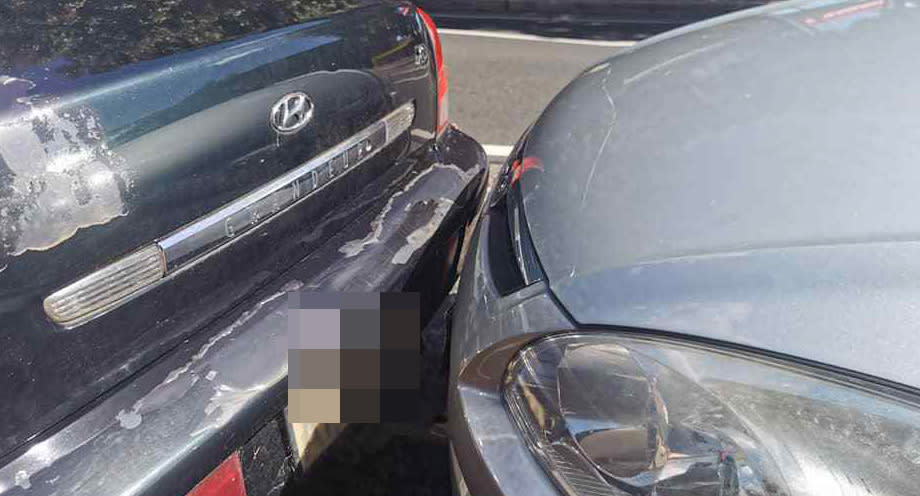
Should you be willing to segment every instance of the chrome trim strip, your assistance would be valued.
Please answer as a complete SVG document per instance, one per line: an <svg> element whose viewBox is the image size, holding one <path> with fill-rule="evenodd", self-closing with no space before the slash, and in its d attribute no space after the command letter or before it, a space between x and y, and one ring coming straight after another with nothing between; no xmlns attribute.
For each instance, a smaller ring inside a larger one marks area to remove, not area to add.
<svg viewBox="0 0 920 496"><path fill-rule="evenodd" d="M410 102L401 106L377 122L307 162L217 210L181 228L158 242L165 255L170 271L224 244L236 236L305 198L334 180L345 171L363 163L373 156L411 126L415 112L414 104Z"/></svg>

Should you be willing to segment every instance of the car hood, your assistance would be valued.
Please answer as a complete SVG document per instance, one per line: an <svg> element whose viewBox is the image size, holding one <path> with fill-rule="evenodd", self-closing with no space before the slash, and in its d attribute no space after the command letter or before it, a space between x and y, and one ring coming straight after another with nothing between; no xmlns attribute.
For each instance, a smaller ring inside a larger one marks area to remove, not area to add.
<svg viewBox="0 0 920 496"><path fill-rule="evenodd" d="M523 154L539 159L520 179L530 231L553 291L578 323L630 326L683 333L768 350L920 387L920 370L915 357L920 341L920 162L920 93L914 88L920 11L899 2L877 0L865 2L788 2L725 17L656 37L586 71L557 96L526 137Z"/></svg>

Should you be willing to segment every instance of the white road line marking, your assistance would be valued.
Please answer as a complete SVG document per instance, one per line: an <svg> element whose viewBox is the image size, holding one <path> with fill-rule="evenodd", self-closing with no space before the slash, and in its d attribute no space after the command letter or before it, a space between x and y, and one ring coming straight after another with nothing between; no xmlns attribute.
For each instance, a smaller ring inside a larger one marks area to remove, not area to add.
<svg viewBox="0 0 920 496"><path fill-rule="evenodd" d="M512 146L498 145L483 145L484 150L485 150L488 157L493 158L506 158L511 152L513 148Z"/></svg>
<svg viewBox="0 0 920 496"><path fill-rule="evenodd" d="M484 37L525 41L535 41L565 44L598 46L624 48L633 46L637 42L624 40L620 41L594 40L567 38L544 37L540 36L508 32L453 29L438 29L440 35L448 35Z"/></svg>

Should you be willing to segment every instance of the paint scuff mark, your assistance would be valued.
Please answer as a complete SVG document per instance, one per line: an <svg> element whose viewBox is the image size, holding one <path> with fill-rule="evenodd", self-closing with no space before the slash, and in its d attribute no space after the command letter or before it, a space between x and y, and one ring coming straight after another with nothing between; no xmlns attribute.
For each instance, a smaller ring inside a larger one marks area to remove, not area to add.
<svg viewBox="0 0 920 496"><path fill-rule="evenodd" d="M118 173L125 170L124 160L113 152L105 142L103 128L95 111L88 106L82 105L63 111L52 102L39 100L26 95L33 86L31 82L0 75L0 107L12 110L0 125L0 268L9 258L31 251L47 250L69 239L81 229L104 224L127 213L122 188L131 183Z"/></svg>
<svg viewBox="0 0 920 496"><path fill-rule="evenodd" d="M131 430L135 428L141 424L142 420L142 416L135 411L130 411L122 410L115 416L122 428Z"/></svg>
<svg viewBox="0 0 920 496"><path fill-rule="evenodd" d="M392 258L392 263L397 264L407 264L413 253L426 244L435 233L455 202L447 198L439 198L431 218L426 224L413 231L410 235L406 237L406 244L399 249Z"/></svg>
<svg viewBox="0 0 920 496"><path fill-rule="evenodd" d="M27 490L31 488L30 476L26 470L20 470L16 472L14 479L15 485L25 490Z"/></svg>
<svg viewBox="0 0 920 496"><path fill-rule="evenodd" d="M243 389L237 388L224 384L215 387L215 391L208 404L205 408L205 414L208 418L208 423L190 434L191 437L196 437L205 432L212 429L217 429L221 427L255 395L267 388L268 384L260 384L249 388ZM216 416L211 417L216 411Z"/></svg>
<svg viewBox="0 0 920 496"><path fill-rule="evenodd" d="M395 197L391 197L388 202L377 216L371 223L371 229L367 236L363 238L349 241L339 248L339 252L344 254L348 258L354 257L361 253L367 246L378 243L383 230L384 221L392 208L392 204Z"/></svg>
<svg viewBox="0 0 920 496"><path fill-rule="evenodd" d="M415 177L401 190L391 196L382 210L371 223L371 230L365 238L348 241L338 250L348 258L354 257L361 253L367 246L378 243L382 234L385 220L392 209L395 201L409 191L423 178L436 169L433 167L427 169Z"/></svg>
<svg viewBox="0 0 920 496"><path fill-rule="evenodd" d="M236 320L217 334L211 337L184 365L169 372L164 380L144 396L134 403L130 410L122 410L116 415L116 419L124 429L133 429L140 425L145 414L155 411L183 397L199 380L198 372L192 370L195 365L202 360L217 343L231 335L250 320L266 305L291 292L296 291L303 287L303 283L293 279L287 283L275 293L262 300L239 316ZM216 377L216 371L210 370L206 377L209 381Z"/></svg>
<svg viewBox="0 0 920 496"><path fill-rule="evenodd" d="M418 186L419 182L433 173L447 171L454 174L442 174L436 175L455 184L435 190L443 192L459 193L476 175L478 171L474 169L466 171L453 164L434 164L420 173L410 181L400 190L391 196L381 211L371 223L371 229L366 237L349 241L339 248L339 252L350 258L357 256L364 251L367 247L381 242L384 237L384 229L388 222L394 226L401 224L399 219L390 219L389 217L394 210L394 206L403 201L407 202L404 208L396 210L402 218L409 210L414 202L411 196L405 196Z"/></svg>

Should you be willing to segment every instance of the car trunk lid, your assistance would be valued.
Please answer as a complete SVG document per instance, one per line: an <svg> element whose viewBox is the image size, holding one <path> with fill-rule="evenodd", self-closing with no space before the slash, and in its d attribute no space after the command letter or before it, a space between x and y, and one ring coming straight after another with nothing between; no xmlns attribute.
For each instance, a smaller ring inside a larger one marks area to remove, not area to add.
<svg viewBox="0 0 920 496"><path fill-rule="evenodd" d="M155 359L307 254L360 213L362 205L348 202L358 192L398 174L391 164L422 141L410 135L434 136L436 83L428 60L419 60L417 47L426 45L425 29L408 6L334 1L307 4L267 1L205 6L180 3L160 8L157 1L134 4L135 13L89 4L73 12L48 2L20 11L3 12L0 60L0 367L6 401L1 405L0 453L20 445ZM272 128L273 107L292 95L306 95L313 112L309 122L294 133ZM82 284L100 272L111 275L98 286ZM92 307L114 295L116 304ZM13 18L33 28L10 27Z"/></svg>

